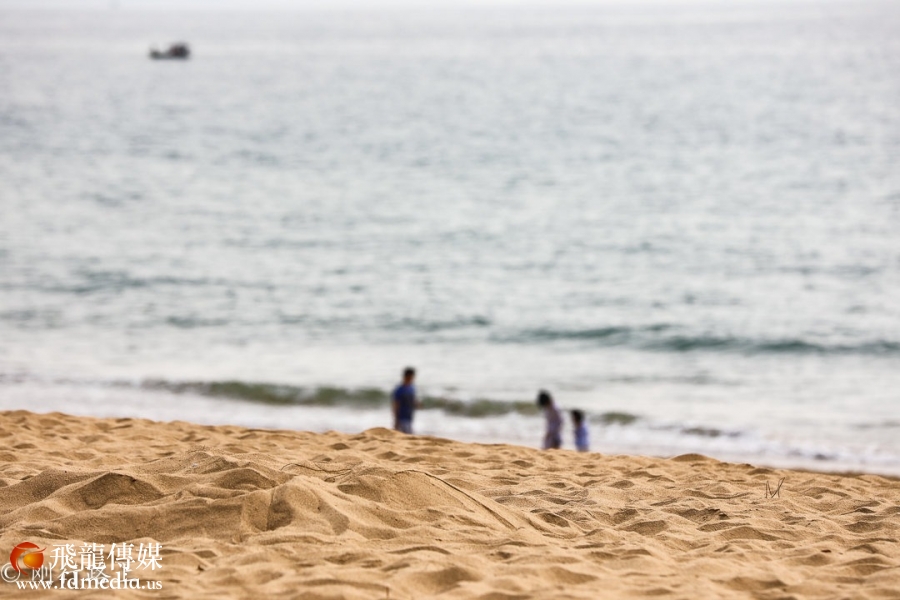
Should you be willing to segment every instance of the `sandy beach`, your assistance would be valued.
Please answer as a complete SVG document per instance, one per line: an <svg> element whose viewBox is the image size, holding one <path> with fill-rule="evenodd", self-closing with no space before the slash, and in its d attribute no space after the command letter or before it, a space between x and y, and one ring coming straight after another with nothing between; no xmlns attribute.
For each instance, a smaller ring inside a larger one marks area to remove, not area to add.
<svg viewBox="0 0 900 600"><path fill-rule="evenodd" d="M15 581L0 582L0 596L14 598L201 598L410 599L430 597L493 600L540 598L900 598L900 481L875 475L841 476L722 463L696 454L667 459L537 450L505 445L476 445L374 429L354 435L200 426L183 422L162 423L135 419L97 419L17 411L0 413L0 542L5 579L13 578L7 557L15 546L28 541L43 551L44 567L61 560L63 547L74 549L73 562L81 567L86 543L96 557L113 556L103 566L111 581L117 569L115 548L151 549L128 575L155 589L41 591L20 588ZM776 498L766 497L767 483L771 491L784 479ZM34 576L23 566L19 583ZM52 575L53 585L60 585L58 568Z"/></svg>

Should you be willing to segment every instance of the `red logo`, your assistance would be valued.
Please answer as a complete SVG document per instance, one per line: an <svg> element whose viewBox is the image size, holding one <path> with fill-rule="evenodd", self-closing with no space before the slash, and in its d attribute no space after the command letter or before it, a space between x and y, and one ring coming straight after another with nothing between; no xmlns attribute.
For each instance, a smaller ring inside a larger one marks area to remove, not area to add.
<svg viewBox="0 0 900 600"><path fill-rule="evenodd" d="M22 569L26 567L33 570L37 570L41 568L44 560L43 553L44 549L39 548L36 544L29 542L22 542L14 547L10 555L10 562L12 566L18 573L22 573Z"/></svg>

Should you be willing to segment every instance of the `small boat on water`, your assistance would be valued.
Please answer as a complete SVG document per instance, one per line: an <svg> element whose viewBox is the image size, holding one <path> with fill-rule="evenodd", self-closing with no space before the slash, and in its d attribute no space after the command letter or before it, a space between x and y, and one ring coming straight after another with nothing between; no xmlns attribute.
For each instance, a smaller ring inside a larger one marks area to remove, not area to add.
<svg viewBox="0 0 900 600"><path fill-rule="evenodd" d="M189 46L185 43L175 43L170 45L168 49L164 51L157 50L155 47L150 50L150 58L155 60L164 59L188 59L190 56L190 51Z"/></svg>

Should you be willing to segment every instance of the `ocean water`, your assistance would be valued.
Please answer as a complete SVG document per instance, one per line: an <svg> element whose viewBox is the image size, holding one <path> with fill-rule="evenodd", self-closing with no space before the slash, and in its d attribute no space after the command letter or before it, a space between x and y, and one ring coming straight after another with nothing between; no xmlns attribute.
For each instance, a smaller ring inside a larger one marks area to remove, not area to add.
<svg viewBox="0 0 900 600"><path fill-rule="evenodd" d="M610 4L579 8L289 12L1 11L0 32L0 408L349 432L390 424L387 395L405 365L416 365L427 406L417 417L418 432L467 440L538 445L543 424L531 405L538 389L550 389L561 406L588 412L594 450L668 456L690 452L761 464L900 474L900 8L895 2L844 2ZM191 43L194 56L185 62L147 60L148 47L182 39Z"/></svg>

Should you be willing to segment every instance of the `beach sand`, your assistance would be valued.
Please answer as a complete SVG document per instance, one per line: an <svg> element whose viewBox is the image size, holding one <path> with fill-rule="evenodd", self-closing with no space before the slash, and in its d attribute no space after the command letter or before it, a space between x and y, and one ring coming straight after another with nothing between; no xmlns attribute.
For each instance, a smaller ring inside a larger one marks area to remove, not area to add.
<svg viewBox="0 0 900 600"><path fill-rule="evenodd" d="M506 445L477 445L374 429L355 435L200 426L184 422L160 423L137 419L97 419L18 411L0 413L0 563L22 541L39 545L49 565L52 551L72 543L78 561L82 544L97 544L101 551L159 543L159 569L134 569L130 577L160 582L161 590L20 591L15 583L0 582L0 596L13 598L222 598L387 599L450 598L491 600L586 598L900 598L900 481L875 475L845 476L727 464L696 455L666 459L539 450ZM773 487L784 477L778 498L766 498L766 483Z"/></svg>

